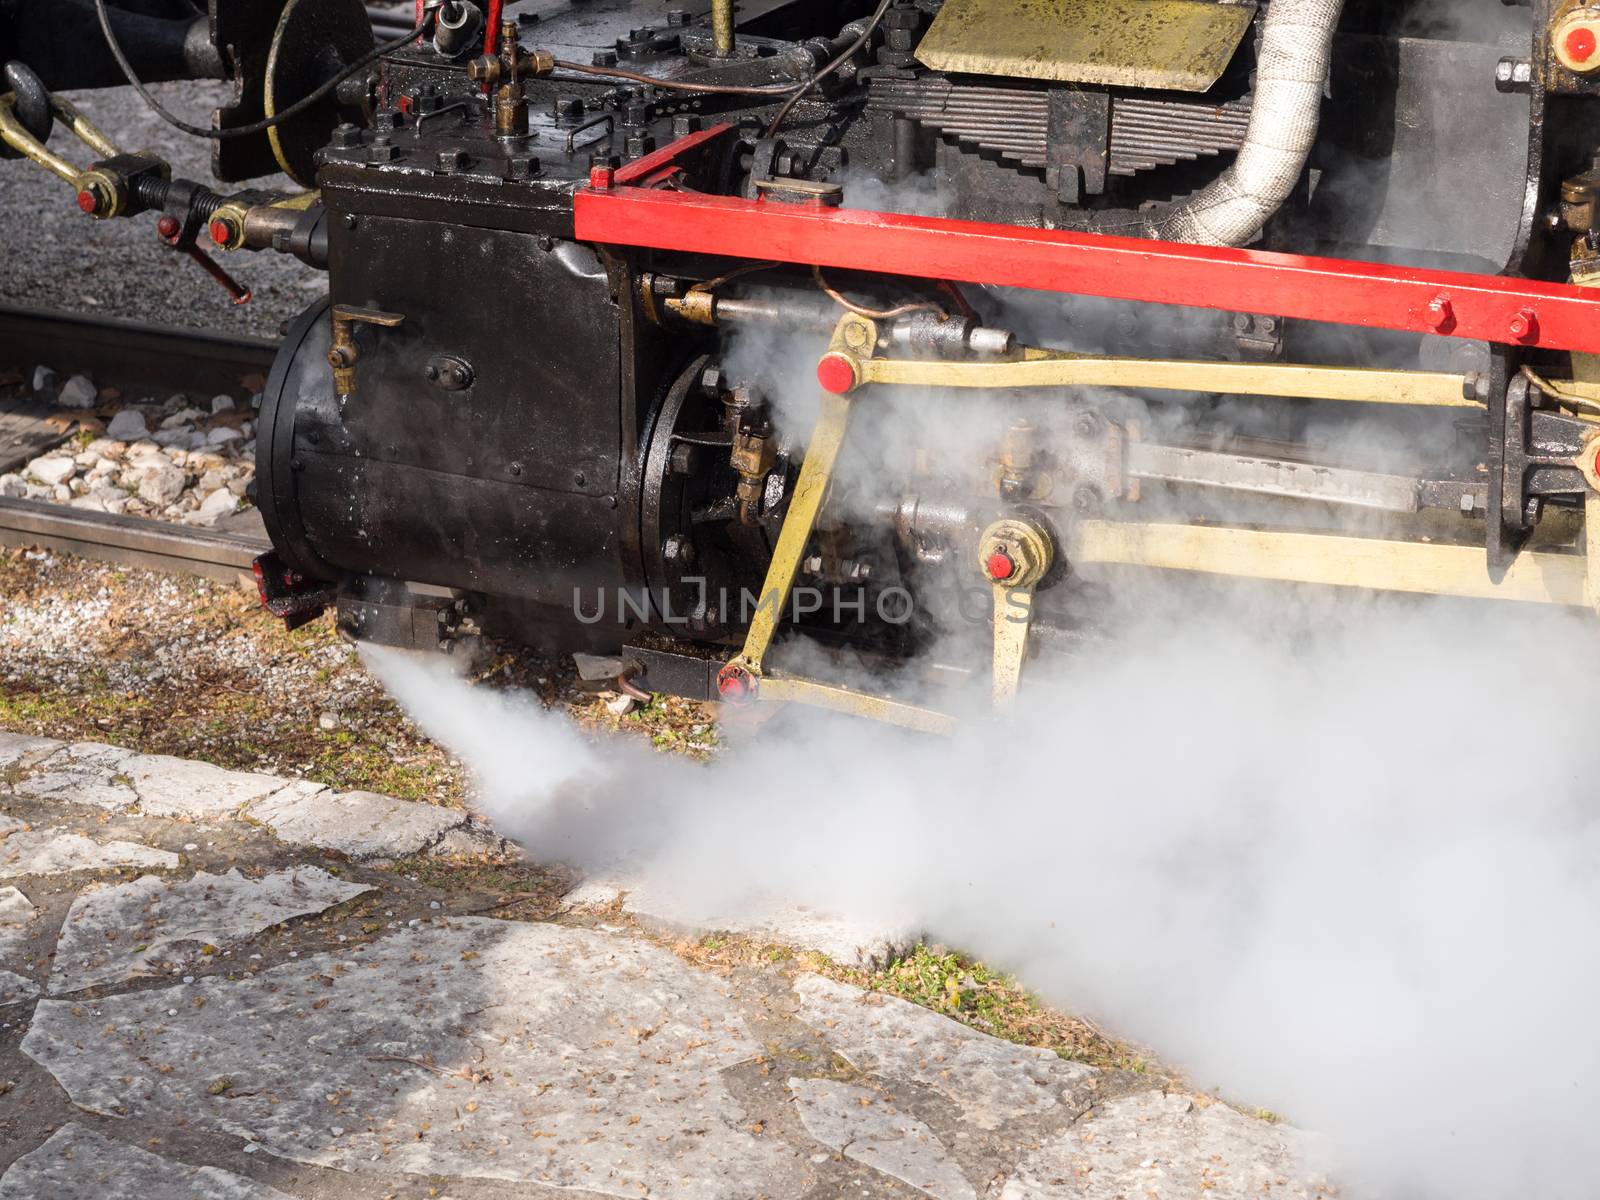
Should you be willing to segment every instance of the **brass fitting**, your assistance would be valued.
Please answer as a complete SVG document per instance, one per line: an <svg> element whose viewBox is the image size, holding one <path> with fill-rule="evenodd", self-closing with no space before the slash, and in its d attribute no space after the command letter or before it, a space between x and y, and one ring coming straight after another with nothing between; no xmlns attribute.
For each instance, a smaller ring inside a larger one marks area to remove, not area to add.
<svg viewBox="0 0 1600 1200"><path fill-rule="evenodd" d="M121 181L109 173L97 170L91 170L82 174L77 181L79 207L86 214L98 220L110 219L118 216L126 205L126 193Z"/></svg>
<svg viewBox="0 0 1600 1200"><path fill-rule="evenodd" d="M730 454L730 464L740 477L736 488L741 524L754 525L764 496L766 480L776 464L776 449L772 438L764 434L739 433L734 436Z"/></svg>
<svg viewBox="0 0 1600 1200"><path fill-rule="evenodd" d="M1600 68L1600 10L1586 4L1580 4L1570 10L1556 21L1551 29L1551 47L1558 62L1569 71L1581 75L1591 74Z"/></svg>
<svg viewBox="0 0 1600 1200"><path fill-rule="evenodd" d="M663 303L667 311L689 322L708 326L715 324L715 300L714 293L708 289L692 289L683 296L667 298Z"/></svg>
<svg viewBox="0 0 1600 1200"><path fill-rule="evenodd" d="M250 208L241 202L231 201L224 204L213 213L208 228L209 237L219 249L230 251L241 249L245 244L245 230Z"/></svg>
<svg viewBox="0 0 1600 1200"><path fill-rule="evenodd" d="M736 51L735 18L735 0L712 0L711 16L714 50L716 56L722 58L731 58Z"/></svg>
<svg viewBox="0 0 1600 1200"><path fill-rule="evenodd" d="M986 579L993 584L1007 589L1032 588L1042 580L1054 562L1054 543L1049 533L1036 523L1025 518L1009 517L996 521L985 530L979 542L978 563Z"/></svg>
<svg viewBox="0 0 1600 1200"><path fill-rule="evenodd" d="M336 394L343 400L355 395L357 388L357 365L361 352L355 340L355 326L362 323L385 327L395 327L404 321L404 315L359 306L335 305L332 311L332 342L327 358L333 370Z"/></svg>

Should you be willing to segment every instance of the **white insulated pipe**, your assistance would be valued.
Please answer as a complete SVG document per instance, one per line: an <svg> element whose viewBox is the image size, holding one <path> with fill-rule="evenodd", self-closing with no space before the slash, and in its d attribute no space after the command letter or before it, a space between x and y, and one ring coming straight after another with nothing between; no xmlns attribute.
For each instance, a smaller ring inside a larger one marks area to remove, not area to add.
<svg viewBox="0 0 1600 1200"><path fill-rule="evenodd" d="M1317 134L1334 37L1344 0L1270 0L1262 27L1253 105L1244 141L1234 162L1219 178L1186 201L1152 230L1162 240L1211 245L1242 245L1256 237L1289 196L1304 169Z"/></svg>

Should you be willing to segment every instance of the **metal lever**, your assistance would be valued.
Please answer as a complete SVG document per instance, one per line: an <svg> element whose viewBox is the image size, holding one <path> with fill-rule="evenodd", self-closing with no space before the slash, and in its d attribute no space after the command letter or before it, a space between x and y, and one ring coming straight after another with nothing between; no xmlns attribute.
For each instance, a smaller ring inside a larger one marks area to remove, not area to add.
<svg viewBox="0 0 1600 1200"><path fill-rule="evenodd" d="M357 374L356 365L360 357L360 351L354 337L356 324L367 324L383 327L396 327L405 320L404 315L371 308L340 304L332 308L332 344L328 353L328 361L333 370L336 392L342 407L357 392Z"/></svg>
<svg viewBox="0 0 1600 1200"><path fill-rule="evenodd" d="M1054 556L1053 540L1044 529L1031 520L1013 517L1000 520L988 527L979 542L979 566L993 587L993 639L992 700L997 713L1009 707L1016 695L1026 653L1035 587L1050 570Z"/></svg>

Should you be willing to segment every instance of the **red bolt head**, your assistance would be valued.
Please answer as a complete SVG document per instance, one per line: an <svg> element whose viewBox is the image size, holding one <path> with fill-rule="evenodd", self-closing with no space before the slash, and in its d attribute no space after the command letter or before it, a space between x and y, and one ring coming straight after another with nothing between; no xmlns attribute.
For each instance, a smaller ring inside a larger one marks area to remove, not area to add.
<svg viewBox="0 0 1600 1200"><path fill-rule="evenodd" d="M77 202L80 209L86 214L93 215L99 210L100 204L99 198L91 188L84 188L77 194Z"/></svg>
<svg viewBox="0 0 1600 1200"><path fill-rule="evenodd" d="M167 215L158 219L156 228L159 236L169 241L177 238L181 230L181 223L174 217Z"/></svg>
<svg viewBox="0 0 1600 1200"><path fill-rule="evenodd" d="M614 184L615 172L613 168L602 166L591 167L589 179L590 187L597 190L610 190Z"/></svg>
<svg viewBox="0 0 1600 1200"><path fill-rule="evenodd" d="M756 680L750 671L742 665L730 663L719 670L717 680L718 692L721 699L736 703L741 703L752 698L756 690Z"/></svg>
<svg viewBox="0 0 1600 1200"><path fill-rule="evenodd" d="M987 564L987 571L991 578L997 581L1003 581L1012 577L1016 570L1016 564L1006 552L997 550L988 557Z"/></svg>
<svg viewBox="0 0 1600 1200"><path fill-rule="evenodd" d="M1436 330L1443 330L1454 324L1454 314L1453 307L1449 299L1441 295L1430 301L1425 310L1429 325Z"/></svg>
<svg viewBox="0 0 1600 1200"><path fill-rule="evenodd" d="M856 371L852 362L845 356L837 353L830 353L823 356L818 365L817 372L818 381L821 387L828 392L841 395L852 391L857 385Z"/></svg>
<svg viewBox="0 0 1600 1200"><path fill-rule="evenodd" d="M232 241L232 226L226 221L219 219L211 222L208 230L211 240L219 246L226 246Z"/></svg>
<svg viewBox="0 0 1600 1200"><path fill-rule="evenodd" d="M1538 322L1536 313L1530 309L1523 309L1513 316L1508 325L1508 331L1513 339L1520 342L1531 342L1536 340L1538 335Z"/></svg>
<svg viewBox="0 0 1600 1200"><path fill-rule="evenodd" d="M1593 57L1597 49L1597 41L1595 33L1589 28L1581 26L1570 31L1566 36L1565 45L1568 56L1578 62L1586 62Z"/></svg>

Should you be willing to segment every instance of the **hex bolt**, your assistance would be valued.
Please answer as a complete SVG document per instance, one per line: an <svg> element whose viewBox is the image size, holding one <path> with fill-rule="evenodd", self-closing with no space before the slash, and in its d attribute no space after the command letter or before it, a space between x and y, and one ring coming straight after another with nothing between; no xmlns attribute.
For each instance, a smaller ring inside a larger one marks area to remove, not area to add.
<svg viewBox="0 0 1600 1200"><path fill-rule="evenodd" d="M1508 325L1508 331L1511 337L1518 342L1531 343L1537 340L1539 327L1536 313L1532 309L1524 308L1512 317Z"/></svg>
<svg viewBox="0 0 1600 1200"><path fill-rule="evenodd" d="M524 466L520 461L515 461L510 464L509 469L510 474L514 477L521 477L524 471Z"/></svg>
<svg viewBox="0 0 1600 1200"><path fill-rule="evenodd" d="M1098 510L1102 501L1101 495L1098 489L1090 485L1079 486L1073 494L1073 507L1080 513L1090 513Z"/></svg>
<svg viewBox="0 0 1600 1200"><path fill-rule="evenodd" d="M1431 328L1441 331L1453 325L1455 317L1453 307L1449 299L1442 294L1433 298L1426 307L1426 319Z"/></svg>

